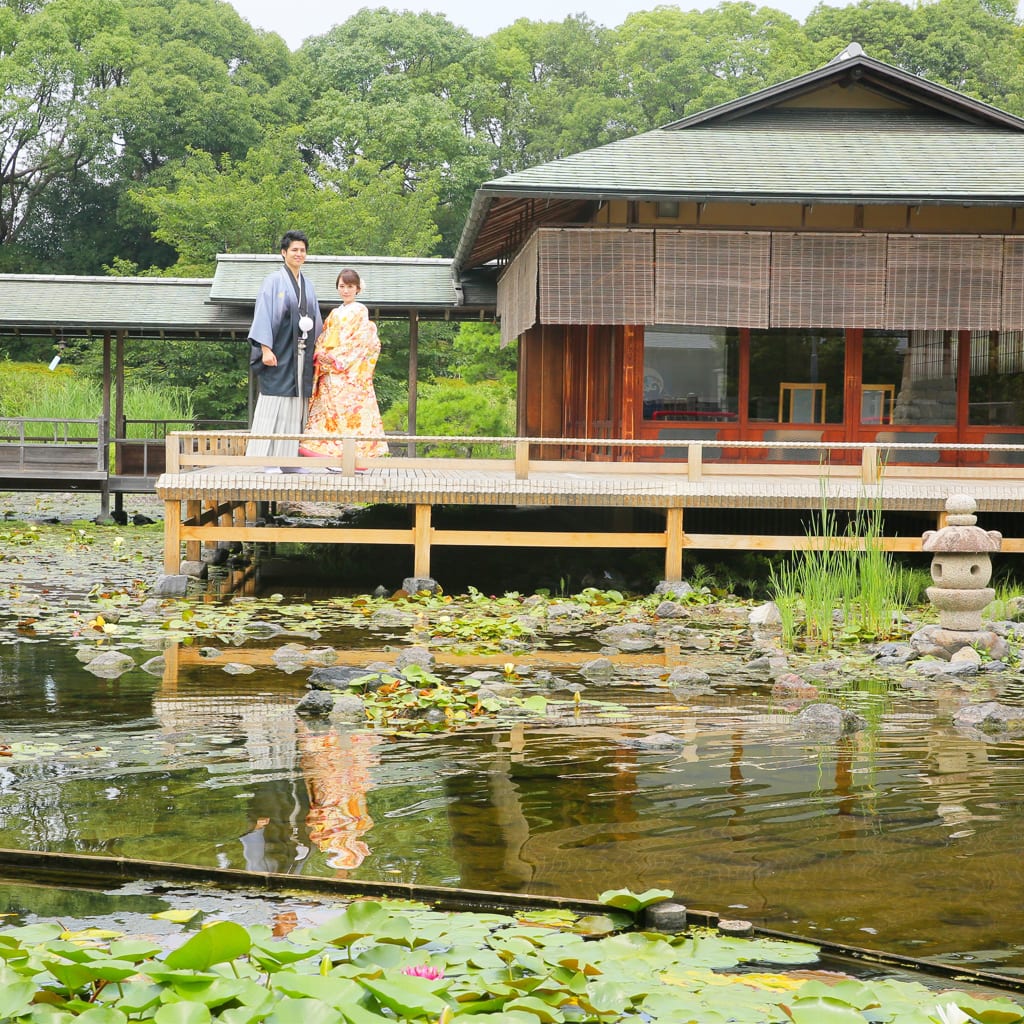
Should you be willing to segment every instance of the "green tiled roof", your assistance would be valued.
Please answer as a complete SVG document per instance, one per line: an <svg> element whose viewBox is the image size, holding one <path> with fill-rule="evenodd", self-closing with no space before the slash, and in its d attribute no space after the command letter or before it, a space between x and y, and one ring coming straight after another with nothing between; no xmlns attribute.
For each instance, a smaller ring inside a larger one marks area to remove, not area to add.
<svg viewBox="0 0 1024 1024"><path fill-rule="evenodd" d="M245 337L252 318L251 308L227 305L215 306L208 304L211 279L129 278L0 274L0 327L31 332L35 330L101 333L106 330L125 330L131 334L158 337L164 335L229 337L236 332Z"/></svg>
<svg viewBox="0 0 1024 1024"><path fill-rule="evenodd" d="M968 124L938 114L896 112L777 109L755 113L731 122L706 124L685 130L659 129L485 183L480 192L509 196L666 197L697 200L723 198L757 201L968 201L974 203L1004 203L1024 200L1024 132L999 127Z"/></svg>
<svg viewBox="0 0 1024 1024"><path fill-rule="evenodd" d="M303 271L313 282L320 302L325 307L338 304L339 300L335 285L338 273L348 266L358 272L364 284L359 300L372 309L385 313L390 310L404 314L409 309L465 314L464 306L494 308L497 291L493 282L475 275L457 288L452 273L452 259L372 257L341 257L309 255L304 266ZM217 256L217 266L210 294L210 302L243 302L251 305L265 276L282 265L280 255L228 255Z"/></svg>
<svg viewBox="0 0 1024 1024"><path fill-rule="evenodd" d="M0 274L0 331L95 334L122 330L136 337L246 337L251 323L255 296L265 275L282 264L279 256L243 255L220 257L214 279L133 278ZM474 272L465 274L457 291L451 275L451 260L310 257L305 265L325 309L339 302L334 285L338 271L347 265L357 269L366 284L363 298L375 315L405 318L410 309L417 309L424 318L491 318L494 314L497 290L492 272Z"/></svg>

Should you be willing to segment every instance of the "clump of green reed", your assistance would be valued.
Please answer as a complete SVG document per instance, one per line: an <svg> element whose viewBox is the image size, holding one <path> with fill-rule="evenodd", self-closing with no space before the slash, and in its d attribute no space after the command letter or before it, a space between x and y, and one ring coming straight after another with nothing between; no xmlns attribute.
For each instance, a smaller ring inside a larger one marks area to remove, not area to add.
<svg viewBox="0 0 1024 1024"><path fill-rule="evenodd" d="M146 421L170 421L169 429L181 429L194 421L194 411L191 398L183 388L160 387L155 385L133 382L125 395L125 416L128 422L126 436L130 438L153 437L153 426Z"/></svg>
<svg viewBox="0 0 1024 1024"><path fill-rule="evenodd" d="M770 588L781 615L783 643L791 648L800 644L810 648L828 648L839 639L853 640L882 639L896 634L906 609L920 596L922 585L920 574L896 564L890 554L882 549L883 520L880 504L858 509L842 531L824 496L821 509L807 533L809 547L796 553L793 558L772 570Z"/></svg>
<svg viewBox="0 0 1024 1024"><path fill-rule="evenodd" d="M808 528L808 542L816 534L821 544L798 552L794 558L771 568L770 589L781 614L783 641L789 647L795 647L802 622L802 640L810 647L827 647L832 645L837 611L845 612L844 595L850 590L845 578L848 571L848 560L840 545L835 514L824 506L818 519L818 529Z"/></svg>
<svg viewBox="0 0 1024 1024"><path fill-rule="evenodd" d="M77 374L73 368L62 366L51 372L45 364L0 362L0 417L10 417L67 420L90 420L94 423L102 412L102 390L99 381ZM125 391L125 416L128 421L193 421L194 413L190 397L183 389L133 382ZM84 423L69 425L69 437L95 437L95 426ZM151 427L142 423L136 428L129 427L129 436L136 437L152 436Z"/></svg>

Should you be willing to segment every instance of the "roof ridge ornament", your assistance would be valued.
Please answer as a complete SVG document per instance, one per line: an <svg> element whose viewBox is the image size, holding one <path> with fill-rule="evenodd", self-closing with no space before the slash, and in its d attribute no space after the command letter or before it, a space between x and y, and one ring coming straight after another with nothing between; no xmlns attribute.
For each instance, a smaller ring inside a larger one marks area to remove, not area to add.
<svg viewBox="0 0 1024 1024"><path fill-rule="evenodd" d="M827 66L834 65L853 58L866 56L863 47L858 42L850 42L848 46L828 62Z"/></svg>

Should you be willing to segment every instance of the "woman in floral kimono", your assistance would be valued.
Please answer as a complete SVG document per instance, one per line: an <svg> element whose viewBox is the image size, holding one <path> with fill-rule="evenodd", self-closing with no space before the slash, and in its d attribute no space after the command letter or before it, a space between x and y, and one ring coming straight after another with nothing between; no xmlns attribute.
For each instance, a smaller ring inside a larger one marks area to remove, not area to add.
<svg viewBox="0 0 1024 1024"><path fill-rule="evenodd" d="M308 435L327 434L337 435L337 440L311 437L300 446L300 454L308 456L341 456L343 436L356 436L380 439L357 441L356 456L362 459L387 455L388 449L373 383L373 376L381 347L375 324L370 320L367 308L355 299L363 287L358 272L345 268L339 275L336 285L343 304L330 312L315 347L313 387L305 430Z"/></svg>

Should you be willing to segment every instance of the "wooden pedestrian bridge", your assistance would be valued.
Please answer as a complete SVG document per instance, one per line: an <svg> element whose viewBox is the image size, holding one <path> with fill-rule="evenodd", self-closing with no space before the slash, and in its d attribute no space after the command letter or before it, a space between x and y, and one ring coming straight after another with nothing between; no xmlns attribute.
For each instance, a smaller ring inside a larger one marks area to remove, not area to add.
<svg viewBox="0 0 1024 1024"><path fill-rule="evenodd" d="M178 574L182 559L199 560L202 547L220 542L409 545L412 576L430 577L432 550L438 546L480 547L652 549L663 553L665 580L682 580L684 552L700 550L793 550L821 546L825 540L806 527L783 534L770 533L778 509L804 514L808 523L824 508L842 513L871 508L883 512L882 548L896 552L920 552L922 530L902 534L890 524L908 512L927 529L942 525L947 498L969 493L977 503L980 526L1004 529L1003 552L1024 553L1024 517L1020 518L1024 481L1021 446L737 441L719 442L708 459L704 441L677 441L670 450L646 440L513 437L408 437L390 446L401 453L356 467L355 438L346 439L341 457L325 458L246 457L245 452L249 431L176 431L166 437L165 469L154 486L165 505L165 573ZM575 529L447 529L434 526L435 511L448 505L580 510ZM276 525L266 512L283 502L405 506L408 524L399 528ZM737 510L746 510L742 529L725 532L726 518ZM849 535L838 542L857 545L863 540ZM597 520L583 511L607 509ZM692 518L700 532L688 530Z"/></svg>

